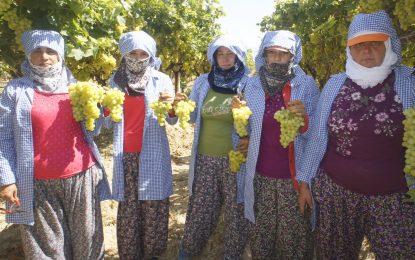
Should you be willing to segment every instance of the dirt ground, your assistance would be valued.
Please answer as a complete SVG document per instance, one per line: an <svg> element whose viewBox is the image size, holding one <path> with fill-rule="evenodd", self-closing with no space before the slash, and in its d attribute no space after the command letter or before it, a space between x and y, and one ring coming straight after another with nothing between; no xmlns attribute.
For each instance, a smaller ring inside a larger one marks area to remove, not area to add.
<svg viewBox="0 0 415 260"><path fill-rule="evenodd" d="M174 185L174 193L170 198L171 205L170 212L168 249L159 259L177 259L178 245L183 233L188 199L187 188L187 177L190 152L193 136L192 128L184 130L177 126L167 126L172 158ZM102 207L105 243L105 259L119 259L117 250L116 237L116 219L117 203L113 201L103 201ZM4 220L4 215L0 215L0 259L8 259L13 260L24 259L21 245L16 226L6 224ZM194 259L221 259L223 242L222 237L223 219L221 218L217 228L201 256ZM112 144L111 131L105 130L96 140L100 148L101 153L103 157L106 170L110 180L112 177ZM368 244L364 242L361 253L360 259L374 259L373 255L370 251ZM249 249L247 248L243 259L250 259Z"/></svg>

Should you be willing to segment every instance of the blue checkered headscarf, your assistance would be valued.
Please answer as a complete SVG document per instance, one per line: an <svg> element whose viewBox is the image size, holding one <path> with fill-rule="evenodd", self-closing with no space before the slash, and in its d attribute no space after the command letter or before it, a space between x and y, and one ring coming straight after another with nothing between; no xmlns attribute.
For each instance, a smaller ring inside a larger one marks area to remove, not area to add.
<svg viewBox="0 0 415 260"><path fill-rule="evenodd" d="M245 48L239 40L229 35L220 35L222 36L218 36L209 44L207 54L208 62L212 65L214 65L215 61L215 59L214 55L218 48L223 47L225 47L231 50L238 58L242 63L245 63L246 55L246 50Z"/></svg>
<svg viewBox="0 0 415 260"><path fill-rule="evenodd" d="M216 91L223 93L236 93L237 89L239 88L240 82L244 75L250 73L244 63L246 56L246 50L240 41L233 37L229 35L222 35L217 37L209 44L207 53L207 57L209 62L212 66L210 73L208 75L208 80L212 88ZM215 56L217 51L221 47L227 47L230 51L236 55L236 60L234 65L231 69L223 70L218 64Z"/></svg>
<svg viewBox="0 0 415 260"><path fill-rule="evenodd" d="M256 70L259 71L262 66L266 63L264 56L264 52L266 48L273 46L279 46L288 49L290 53L294 55L293 62L294 66L299 64L302 58L302 46L300 37L293 33L289 31L283 30L279 30L273 31L266 32L264 36L255 59Z"/></svg>
<svg viewBox="0 0 415 260"><path fill-rule="evenodd" d="M357 14L353 19L349 27L348 36L348 41L356 36L365 32L376 33L383 33L389 35L391 39L392 49L394 53L398 56L398 64L401 63L402 58L401 51L401 44L396 32L392 24L392 22L389 16L384 10L377 12L368 14L364 13Z"/></svg>
<svg viewBox="0 0 415 260"><path fill-rule="evenodd" d="M21 38L22 44L24 48L26 58L25 59L21 66L21 70L24 76L31 77L33 70L29 62L30 56L32 52L36 49L40 47L44 47L49 48L57 52L62 63L62 69L61 73L58 77L59 84L58 88L52 92L57 93L67 92L68 86L71 83L76 81L70 71L65 64L64 51L64 39L58 32L49 30L33 30L31 31L27 31L23 33ZM40 84L36 84L38 89L40 89L46 92L51 90L38 85Z"/></svg>
<svg viewBox="0 0 415 260"><path fill-rule="evenodd" d="M64 40L60 34L56 31L40 30L35 30L31 31L23 32L21 39L24 49L26 56L29 56L36 48L41 47L46 47L52 49L57 52L62 60L64 60Z"/></svg>
<svg viewBox="0 0 415 260"><path fill-rule="evenodd" d="M161 66L161 62L160 58L156 57L156 43L154 39L144 31L133 31L122 34L121 38L120 38L118 46L122 56L123 57L132 51L138 49L140 49L148 53L150 57L150 66L151 66L157 69Z"/></svg>

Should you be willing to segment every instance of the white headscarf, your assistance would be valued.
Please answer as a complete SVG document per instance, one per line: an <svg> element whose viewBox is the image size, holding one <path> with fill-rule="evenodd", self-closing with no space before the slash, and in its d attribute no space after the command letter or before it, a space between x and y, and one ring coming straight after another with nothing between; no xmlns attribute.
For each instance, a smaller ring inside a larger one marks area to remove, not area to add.
<svg viewBox="0 0 415 260"><path fill-rule="evenodd" d="M360 86L365 89L371 87L373 87L380 83L384 81L392 71L394 65L398 60L397 54L393 52L391 44L391 38L384 42L386 50L384 59L381 65L376 67L368 68L359 64L353 60L350 51L350 47L347 47L347 51L346 72L347 76L354 82Z"/></svg>

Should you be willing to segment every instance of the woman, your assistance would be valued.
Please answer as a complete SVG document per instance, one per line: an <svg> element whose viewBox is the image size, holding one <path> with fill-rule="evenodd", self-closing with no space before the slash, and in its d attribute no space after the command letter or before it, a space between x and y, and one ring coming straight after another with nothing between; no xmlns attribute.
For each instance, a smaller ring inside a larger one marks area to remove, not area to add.
<svg viewBox="0 0 415 260"><path fill-rule="evenodd" d="M78 124L74 119L68 93L68 85L75 81L64 61L64 41L60 34L53 31L36 30L23 33L22 40L26 57L22 67L24 76L10 81L0 98L0 195L9 203L20 206L19 211L8 215L6 219L10 223L20 224L23 249L27 259L103 259L104 254L102 222L100 200L110 198L109 187L106 179L98 150L93 140L93 133L86 130L83 122Z"/></svg>
<svg viewBox="0 0 415 260"><path fill-rule="evenodd" d="M249 147L246 166L245 199L245 216L252 222L251 235L251 250L253 259L312 259L311 231L308 219L300 214L297 202L297 194L298 184L295 178L295 170L301 159L308 133L308 121L313 115L318 98L319 92L313 79L305 74L299 65L302 57L302 48L300 38L292 32L282 30L265 33L256 58L256 67L259 75L248 80L245 95L247 104L253 112L249 123L251 127ZM299 133L295 140L286 148L282 147L280 143L281 126L274 118L275 112L284 108L304 118L305 125L299 129Z"/></svg>
<svg viewBox="0 0 415 260"><path fill-rule="evenodd" d="M174 91L170 78L157 70L161 62L156 56L156 44L153 38L143 31L134 31L122 34L119 43L119 49L122 55L122 63L110 80L111 87L116 88L125 93L124 109L121 121L114 124L114 137L113 198L119 202L117 217L117 240L120 259L156 259L165 249L167 245L169 208L169 197L172 193L172 175L169 146L165 127L161 127L153 110L148 107L151 102L159 100L172 103L174 96ZM172 123L178 119L167 119ZM111 122L109 116L106 122Z"/></svg>
<svg viewBox="0 0 415 260"><path fill-rule="evenodd" d="M246 222L243 216L243 204L237 204L242 201L243 183L243 175L231 173L229 166L228 152L234 148L239 141L233 126L233 121L231 109L231 102L233 97L244 88L248 78L244 63L246 52L237 41L228 36L219 36L208 47L208 60L212 66L210 73L202 75L196 80L190 96L197 106L191 117L191 122L196 122L189 174L189 188L190 196L183 239L180 246L179 259L187 259L200 253L216 226L223 203L226 208L224 212L225 217L224 236L224 259L240 259L244 250L246 238ZM247 140L238 146L241 151L246 150Z"/></svg>
<svg viewBox="0 0 415 260"><path fill-rule="evenodd" d="M296 179L309 184L314 177L314 198L318 207L317 252L319 259L358 259L363 237L366 236L376 257L380 259L413 259L415 251L415 206L405 202L404 195L408 188L404 176L404 156L405 150L402 146L404 128L402 122L404 118L402 111L415 105L415 83L414 70L402 65L400 43L389 17L384 11L374 13L356 15L348 30L346 72L332 76L325 86L316 110L317 117L313 124L309 142L306 147L304 159ZM303 208L305 204L312 205L308 185L302 185L300 191L300 207Z"/></svg>

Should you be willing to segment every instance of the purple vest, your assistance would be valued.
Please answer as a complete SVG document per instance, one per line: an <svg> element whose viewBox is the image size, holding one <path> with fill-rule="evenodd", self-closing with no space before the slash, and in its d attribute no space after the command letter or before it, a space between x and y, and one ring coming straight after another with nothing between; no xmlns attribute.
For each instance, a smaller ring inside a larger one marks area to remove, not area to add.
<svg viewBox="0 0 415 260"><path fill-rule="evenodd" d="M274 97L267 96L265 102L265 109L263 117L260 146L256 168L256 170L260 175L273 178L286 179L291 179L289 168L288 148L283 148L279 141L281 132L280 129L280 123L274 119L274 113L284 107L284 101L281 93L277 93Z"/></svg>
<svg viewBox="0 0 415 260"><path fill-rule="evenodd" d="M404 166L404 150L402 143L404 129L402 122L404 118L402 104L393 88L395 79L392 72L385 81L371 88L363 89L348 78L341 89L333 103L331 113L328 121L329 137L326 154L320 166L336 183L352 191L367 195L385 195L398 192L406 191L407 188L403 170Z"/></svg>

